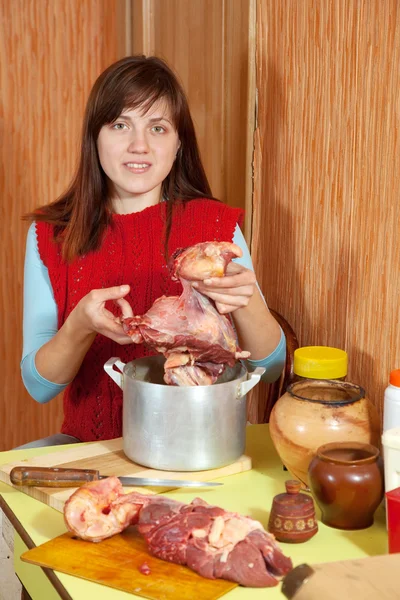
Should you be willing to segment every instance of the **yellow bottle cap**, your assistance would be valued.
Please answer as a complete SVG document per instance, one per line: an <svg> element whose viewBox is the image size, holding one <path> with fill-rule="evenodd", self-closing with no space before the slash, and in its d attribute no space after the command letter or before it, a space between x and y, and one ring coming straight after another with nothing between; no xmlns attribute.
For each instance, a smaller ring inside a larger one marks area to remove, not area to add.
<svg viewBox="0 0 400 600"><path fill-rule="evenodd" d="M301 347L295 350L294 355L294 361L293 370L296 375L307 378L316 379L335 379L347 376L348 357L346 352L337 348L322 346L309 346L307 347Z"/></svg>

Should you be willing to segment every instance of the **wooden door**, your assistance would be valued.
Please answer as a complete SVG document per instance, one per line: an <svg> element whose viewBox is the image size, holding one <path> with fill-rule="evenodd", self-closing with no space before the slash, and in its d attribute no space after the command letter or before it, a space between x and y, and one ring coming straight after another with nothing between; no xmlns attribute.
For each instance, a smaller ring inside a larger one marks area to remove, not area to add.
<svg viewBox="0 0 400 600"><path fill-rule="evenodd" d="M161 56L174 68L185 88L194 120L202 157L214 196L230 205L244 208L246 212L244 231L246 241L250 245L252 227L253 199L253 171L252 167L254 143L256 92L255 51L256 0L132 0L132 52ZM253 421L258 419L258 396L249 395L249 416Z"/></svg>
<svg viewBox="0 0 400 600"><path fill-rule="evenodd" d="M2 366L2 384L0 388L0 451L59 431L62 415L61 397L45 405L39 405L28 395L21 380L19 364L22 350L22 304L23 270L27 224L21 221L21 215L40 205L54 200L67 186L75 168L82 116L87 95L96 77L109 64L125 53L125 30L119 26L124 20L125 1L121 0L2 0L0 7L0 80L2 92L1 125L1 196L2 210L0 242L1 283L0 288L0 312L2 316L2 332L0 344L0 355Z"/></svg>
<svg viewBox="0 0 400 600"><path fill-rule="evenodd" d="M252 179L251 164L253 147L255 82L255 1L248 0L132 0L132 52L163 57L177 73L186 91L194 120L202 157L214 196L231 205L247 209L245 236L250 240Z"/></svg>

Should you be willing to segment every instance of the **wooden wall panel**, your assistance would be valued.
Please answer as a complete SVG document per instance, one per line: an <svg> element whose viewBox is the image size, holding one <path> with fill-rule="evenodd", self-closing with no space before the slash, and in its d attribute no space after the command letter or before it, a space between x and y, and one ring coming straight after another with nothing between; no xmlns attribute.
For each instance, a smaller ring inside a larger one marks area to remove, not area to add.
<svg viewBox="0 0 400 600"><path fill-rule="evenodd" d="M117 16L123 14L124 2L115 0L2 0L0 11L0 82L3 96L0 117L2 143L0 167L1 199L0 267L1 271L0 296L0 311L3 316L0 349L3 376L0 391L1 450L59 431L62 409L60 398L54 400L47 405L39 405L29 397L21 381L19 365L22 347L22 303L23 269L27 224L21 221L21 215L40 204L49 202L58 196L69 182L76 165L78 140L86 97L94 80L102 70L122 53L124 31L120 32Z"/></svg>
<svg viewBox="0 0 400 600"><path fill-rule="evenodd" d="M354 379L363 383L375 404L382 410L383 393L388 381L390 369L400 368L400 223L399 212L400 158L400 69L400 3L395 0L378 1L360 0L357 4L358 31L356 84L357 96L355 115L354 189L352 207L351 240L348 270L347 345L351 350L351 374Z"/></svg>
<svg viewBox="0 0 400 600"><path fill-rule="evenodd" d="M400 289L400 247L397 216L399 169L398 137L399 121L398 91L400 86L399 57L399 3L395 0L310 0L277 2L273 0L257 0L257 55L258 127L255 140L255 173L252 252L261 286L271 307L282 313L295 329L301 345L322 344L347 349L350 361L348 379L364 385L368 394L380 409L390 369L400 367L399 293ZM265 400L265 389L258 385L252 399L254 405Z"/></svg>
<svg viewBox="0 0 400 600"><path fill-rule="evenodd" d="M251 8L255 4L252 0L132 0L132 19L133 51L148 55L155 54L165 59L176 71L187 93L196 128L200 149L213 194L231 205L245 207L247 194L250 198L251 188L249 184L250 170L246 167L248 143L248 105L253 104L254 88L249 89L249 45L254 44L254 39L249 33L253 28ZM254 128L252 119L249 127Z"/></svg>

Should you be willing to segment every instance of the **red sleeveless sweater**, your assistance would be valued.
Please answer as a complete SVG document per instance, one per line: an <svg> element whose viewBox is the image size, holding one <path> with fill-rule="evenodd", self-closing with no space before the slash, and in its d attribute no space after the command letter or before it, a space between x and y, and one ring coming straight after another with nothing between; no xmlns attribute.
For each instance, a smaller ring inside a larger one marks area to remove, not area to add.
<svg viewBox="0 0 400 600"><path fill-rule="evenodd" d="M75 260L69 265L61 259L61 246L53 242L53 228L46 223L38 222L36 228L40 256L48 271L58 311L58 327L60 328L77 303L92 290L129 283L131 289L127 299L136 315L144 314L157 298L163 295L179 295L182 290L180 282L172 282L164 256L163 240L166 211L166 202L129 215L113 215L112 225L107 229L101 248ZM121 345L101 335L97 335L72 383L66 389L64 395L64 419L61 431L84 441L110 439L122 436L122 391L104 371L103 365L110 357L117 356L125 363L137 358L154 353L142 344ZM199 199L175 206L169 244L170 252L204 241L232 241L236 224L242 225L243 211L213 200ZM107 308L115 313L117 308L111 303Z"/></svg>

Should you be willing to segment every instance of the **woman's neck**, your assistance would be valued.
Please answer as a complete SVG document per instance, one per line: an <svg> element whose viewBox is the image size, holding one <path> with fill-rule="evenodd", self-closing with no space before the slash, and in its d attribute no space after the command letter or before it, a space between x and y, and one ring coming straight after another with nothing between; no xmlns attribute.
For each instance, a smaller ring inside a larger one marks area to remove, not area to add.
<svg viewBox="0 0 400 600"><path fill-rule="evenodd" d="M117 214L129 214L142 211L144 209L157 204L161 201L161 189L155 189L144 194L132 195L131 196L114 193L112 199L112 204L113 212Z"/></svg>

